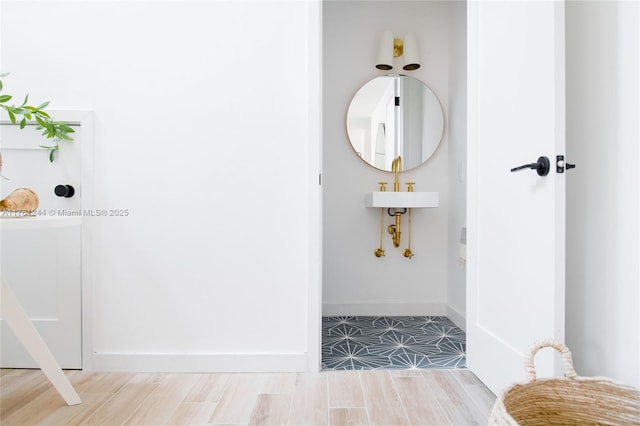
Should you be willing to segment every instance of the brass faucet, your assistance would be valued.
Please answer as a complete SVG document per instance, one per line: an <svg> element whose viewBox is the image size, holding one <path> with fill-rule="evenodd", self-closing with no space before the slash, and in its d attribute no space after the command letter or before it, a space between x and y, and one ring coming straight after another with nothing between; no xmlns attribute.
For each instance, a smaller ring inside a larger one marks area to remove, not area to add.
<svg viewBox="0 0 640 426"><path fill-rule="evenodd" d="M399 174L402 170L402 161L401 156L397 156L392 162L392 170L395 174L394 188L394 192L399 192Z"/></svg>
<svg viewBox="0 0 640 426"><path fill-rule="evenodd" d="M401 213L395 212L395 224L389 225L387 229L388 233L391 234L393 242L394 247L399 247L400 243L401 233ZM394 192L399 192L400 188L399 179L399 174L402 170L402 161L401 156L397 156L392 162L392 170L395 174L394 188Z"/></svg>

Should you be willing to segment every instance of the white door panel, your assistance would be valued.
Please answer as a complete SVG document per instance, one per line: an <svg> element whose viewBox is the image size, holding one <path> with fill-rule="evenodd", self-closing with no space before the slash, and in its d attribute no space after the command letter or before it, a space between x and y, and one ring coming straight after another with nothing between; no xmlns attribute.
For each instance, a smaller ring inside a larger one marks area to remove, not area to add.
<svg viewBox="0 0 640 426"><path fill-rule="evenodd" d="M505 2L470 2L468 17L468 162L469 166L468 209L467 341L468 365L494 392L498 392L510 384L524 379L522 354L535 340L548 337L564 340L564 174L555 173L555 155L564 153L564 17L562 2ZM536 161L541 156L549 157L551 168L547 176L539 176L535 170L527 169L511 172L511 168ZM535 360L542 375L553 374L554 362L548 353Z"/></svg>
<svg viewBox="0 0 640 426"><path fill-rule="evenodd" d="M26 225L32 218L17 218L5 217L0 219L0 274L4 283L9 285L58 362L64 368L82 368L82 227L79 220L68 226L62 220L51 226L42 221L32 226ZM82 183L81 150L88 148L82 143L88 143L81 126L74 124L74 142L63 142L54 163L48 161L48 151L38 146L50 143L32 125L20 131L17 126L4 123L0 127L0 138L3 160L2 175L7 178L0 181L0 198L4 198L15 189L24 187L32 189L38 194L40 205L36 215L40 217L62 218L67 217L77 218L82 216ZM38 368L4 320L0 321L0 365L4 368ZM74 196L69 198L56 196L53 189L58 185L72 185L75 190Z"/></svg>
<svg viewBox="0 0 640 426"><path fill-rule="evenodd" d="M2 229L1 238L2 280L9 285L62 368L77 369L82 367L81 330L81 225L67 227L32 229ZM37 368L37 366L5 322L1 321L1 359L2 368ZM1 219L5 220L24 220L22 219Z"/></svg>

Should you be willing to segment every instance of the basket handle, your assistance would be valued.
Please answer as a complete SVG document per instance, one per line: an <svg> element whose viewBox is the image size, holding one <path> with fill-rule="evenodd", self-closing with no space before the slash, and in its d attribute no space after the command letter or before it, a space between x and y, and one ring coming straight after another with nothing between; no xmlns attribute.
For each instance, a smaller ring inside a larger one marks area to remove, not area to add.
<svg viewBox="0 0 640 426"><path fill-rule="evenodd" d="M567 346L560 342L550 339L544 339L534 343L529 349L524 361L527 377L529 381L535 381L537 377L534 362L534 355L541 349L547 347L551 347L560 352L563 360L563 368L564 376L568 378L576 378L577 376L573 366L571 353L567 347Z"/></svg>

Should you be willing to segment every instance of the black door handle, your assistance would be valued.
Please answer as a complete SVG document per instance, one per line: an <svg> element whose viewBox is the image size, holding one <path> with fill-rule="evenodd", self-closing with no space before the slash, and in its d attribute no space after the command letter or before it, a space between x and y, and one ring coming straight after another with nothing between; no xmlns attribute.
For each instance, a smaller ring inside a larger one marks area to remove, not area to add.
<svg viewBox="0 0 640 426"><path fill-rule="evenodd" d="M549 173L550 167L550 163L548 157L544 156L538 158L537 163L531 163L516 167L511 169L511 172L513 172L524 169L535 169L539 176L545 176Z"/></svg>

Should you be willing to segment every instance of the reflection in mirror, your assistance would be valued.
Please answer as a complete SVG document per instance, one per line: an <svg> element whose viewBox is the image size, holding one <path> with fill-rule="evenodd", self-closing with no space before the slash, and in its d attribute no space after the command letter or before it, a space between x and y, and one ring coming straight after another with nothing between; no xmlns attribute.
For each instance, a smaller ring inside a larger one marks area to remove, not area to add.
<svg viewBox="0 0 640 426"><path fill-rule="evenodd" d="M379 76L365 84L356 94L352 100L347 113L347 132L351 143L358 156L372 166L385 171L392 171L391 163L399 155L402 159L405 171L417 167L429 159L438 147L443 134L444 120L442 109L434 93L422 82L412 77L400 75Z"/></svg>

